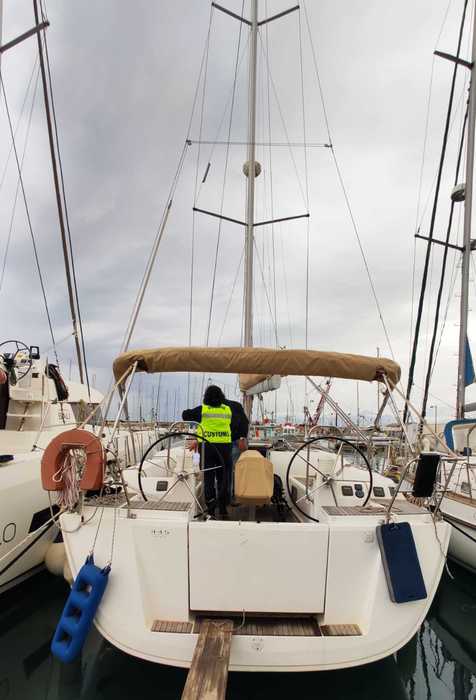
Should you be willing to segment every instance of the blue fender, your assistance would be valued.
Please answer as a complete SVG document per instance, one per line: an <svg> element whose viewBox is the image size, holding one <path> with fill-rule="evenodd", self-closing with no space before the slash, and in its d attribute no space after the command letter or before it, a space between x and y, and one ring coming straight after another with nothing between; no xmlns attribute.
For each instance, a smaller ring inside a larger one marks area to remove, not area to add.
<svg viewBox="0 0 476 700"><path fill-rule="evenodd" d="M62 662L68 663L77 658L81 651L94 619L96 611L100 603L107 585L110 570L110 566L101 569L94 564L93 556L90 555L80 570L73 584L68 598L57 626L51 645L52 654Z"/></svg>

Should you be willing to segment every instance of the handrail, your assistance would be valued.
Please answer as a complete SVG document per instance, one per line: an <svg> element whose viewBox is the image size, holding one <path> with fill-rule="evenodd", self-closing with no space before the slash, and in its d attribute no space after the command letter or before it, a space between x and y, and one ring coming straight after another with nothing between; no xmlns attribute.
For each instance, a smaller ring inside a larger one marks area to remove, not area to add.
<svg viewBox="0 0 476 700"><path fill-rule="evenodd" d="M418 461L419 457L414 457L406 464L405 470L401 476L389 505L386 514L386 523L390 522L391 514L391 510L393 506L397 496L400 491L400 487L405 479L409 470L411 464Z"/></svg>
<svg viewBox="0 0 476 700"><path fill-rule="evenodd" d="M467 473L470 499L473 500L472 491L472 487L470 475L469 470L469 460L470 454L469 439L471 434L476 428L476 422L471 429L468 431L467 436L467 451L466 458L467 456L466 465Z"/></svg>
<svg viewBox="0 0 476 700"><path fill-rule="evenodd" d="M173 432L176 426L182 425L185 424L193 424L199 426L200 424L199 422L190 420L176 420L169 426L168 431L169 432Z"/></svg>

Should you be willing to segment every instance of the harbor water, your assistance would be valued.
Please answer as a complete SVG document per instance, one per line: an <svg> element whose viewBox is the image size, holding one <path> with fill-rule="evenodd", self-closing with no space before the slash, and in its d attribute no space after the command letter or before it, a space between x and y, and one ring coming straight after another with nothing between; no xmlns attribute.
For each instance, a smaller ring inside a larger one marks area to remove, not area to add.
<svg viewBox="0 0 476 700"><path fill-rule="evenodd" d="M445 572L429 614L419 632L398 654L366 666L342 671L302 674L230 674L227 695L228 700L289 700L294 697L303 700L340 700L344 698L351 700L472 700L476 699L476 577L450 562L453 579ZM62 665L50 656L50 641L68 592L66 582L43 572L0 597L0 700L120 700L150 697L160 700L180 700L186 676L185 670L159 666L126 655L105 642L95 630L90 633L80 661L70 665Z"/></svg>

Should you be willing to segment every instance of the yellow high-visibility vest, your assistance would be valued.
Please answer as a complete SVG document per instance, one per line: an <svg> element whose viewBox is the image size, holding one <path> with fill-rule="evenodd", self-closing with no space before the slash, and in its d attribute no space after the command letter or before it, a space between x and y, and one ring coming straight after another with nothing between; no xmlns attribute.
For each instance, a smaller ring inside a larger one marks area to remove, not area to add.
<svg viewBox="0 0 476 700"><path fill-rule="evenodd" d="M231 443L231 422L232 412L229 406L223 404L217 407L214 407L202 404L202 418L197 432L198 436L202 436L211 443Z"/></svg>

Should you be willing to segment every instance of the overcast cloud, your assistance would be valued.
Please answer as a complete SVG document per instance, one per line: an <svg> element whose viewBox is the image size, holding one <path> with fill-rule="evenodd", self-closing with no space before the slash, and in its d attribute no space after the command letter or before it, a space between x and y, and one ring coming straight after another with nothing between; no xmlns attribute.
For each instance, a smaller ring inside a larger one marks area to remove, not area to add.
<svg viewBox="0 0 476 700"><path fill-rule="evenodd" d="M118 351L184 141L209 23L209 3L204 0L66 2L48 0L49 49L90 372L100 389L106 389L111 363ZM415 226L433 49L454 52L462 1L435 0L384 2L361 0L307 0L332 138L395 354L407 377ZM390 355L329 148L309 148L308 161L311 222L309 330L309 348ZM209 175L199 194L198 206L219 212L226 148L203 146L197 172L197 145L189 150L152 280L131 346L188 344L193 192L196 171L201 179L208 161L212 162ZM23 175L58 342L71 333L41 90L37 91ZM291 142L303 141L298 15L294 13L261 30L257 140L268 141L267 79L263 48L267 39L275 95L271 86L271 136L276 143L286 141L280 110ZM51 347L22 201L18 202L0 302L2 340L12 336L46 350ZM289 347L305 347L305 220L275 226L278 343ZM213 12L202 139L226 140L239 27L235 19ZM239 344L242 324L242 268L230 305L229 298L241 255L244 229L228 222L222 226L210 343ZM428 232L429 206L441 144L452 66L438 58L434 64L427 143L420 208L423 236ZM218 221L198 214L195 219L195 252L192 342L205 343ZM306 212L303 148L293 148L297 174L288 148L278 147L273 150L273 216L288 216ZM273 304L271 228L256 228L255 295L255 345L273 345L275 335L267 304ZM450 415L455 393L459 299L452 295L433 382L431 404ZM2 70L12 117L16 124L36 58L36 40L30 39L2 56ZM329 142L305 22L302 17L306 137L309 143ZM244 146L230 148L223 213L241 220L244 216ZM461 75L436 233L444 236L465 92ZM5 0L4 42L34 25L30 0ZM247 56L239 64L231 137L236 142L246 140ZM4 256L16 182L15 166L12 159L0 195L0 264ZM257 181L257 219L271 218L269 151L257 149L264 170ZM430 316L439 275L440 251L435 251L430 285L432 302L425 312L416 383L422 386ZM185 406L185 381L174 376L167 381L171 414L175 391L176 412ZM335 382L335 395L355 415L356 384ZM0 113L0 173L11 146L3 103ZM360 383L360 409L375 411L376 390ZM74 350L71 338L58 347L66 375ZM290 2L262 0L261 16L282 11ZM296 412L302 404L302 382L290 381ZM418 290L425 244L417 243L416 281ZM30 98L16 138L23 149ZM199 100L190 137L198 140L201 104ZM285 386L280 393L279 412L285 413L290 395ZM141 380L149 402L154 380ZM227 7L240 13L241 1L228 0ZM197 400L201 382L195 381L191 398ZM476 328L470 318L470 337L476 345ZM240 49L247 48L245 27ZM467 36L463 54L469 58Z"/></svg>

